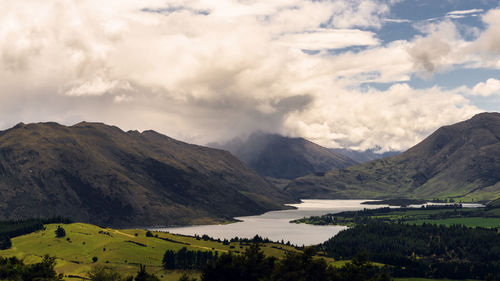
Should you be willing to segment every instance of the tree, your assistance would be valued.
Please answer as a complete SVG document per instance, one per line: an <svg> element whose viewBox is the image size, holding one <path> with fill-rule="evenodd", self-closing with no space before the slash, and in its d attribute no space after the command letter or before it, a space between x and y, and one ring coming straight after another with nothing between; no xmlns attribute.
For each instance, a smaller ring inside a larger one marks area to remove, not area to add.
<svg viewBox="0 0 500 281"><path fill-rule="evenodd" d="M62 226L57 226L59 227L55 230L55 233L57 238L61 238L66 236L66 232L65 232L64 228L60 227Z"/></svg>
<svg viewBox="0 0 500 281"><path fill-rule="evenodd" d="M15 257L6 258L0 257L0 280L32 280L55 281L62 281L62 275L56 273L54 269L55 263L55 258L53 257L45 256L42 261L42 262L29 265L25 265L22 260L20 260Z"/></svg>
<svg viewBox="0 0 500 281"><path fill-rule="evenodd" d="M166 250L166 251L163 258L163 267L166 269L173 270L171 269L176 269L176 253L172 250Z"/></svg>
<svg viewBox="0 0 500 281"><path fill-rule="evenodd" d="M50 257L46 254L41 262L26 266L26 269L24 270L22 280L62 280L62 275L57 275L54 269L56 264L55 257Z"/></svg>
<svg viewBox="0 0 500 281"><path fill-rule="evenodd" d="M153 274L151 274L146 271L146 266L142 265L140 265L140 269L138 273L134 280L137 281L161 281Z"/></svg>
<svg viewBox="0 0 500 281"><path fill-rule="evenodd" d="M117 272L111 268L102 266L94 266L88 274L89 277L91 281L121 281L122 279L119 273Z"/></svg>
<svg viewBox="0 0 500 281"><path fill-rule="evenodd" d="M178 281L197 281L197 279L193 277L192 277L187 273L183 273L183 274L179 279Z"/></svg>

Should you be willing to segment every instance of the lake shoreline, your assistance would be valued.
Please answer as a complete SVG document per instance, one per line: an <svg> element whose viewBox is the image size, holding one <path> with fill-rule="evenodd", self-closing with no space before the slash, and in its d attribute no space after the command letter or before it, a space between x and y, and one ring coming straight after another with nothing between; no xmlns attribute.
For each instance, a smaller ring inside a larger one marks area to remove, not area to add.
<svg viewBox="0 0 500 281"><path fill-rule="evenodd" d="M150 227L149 230L160 231L164 231L182 235L197 236L207 235L216 239L230 239L235 237L246 238L251 238L257 235L275 241L280 241L289 242L295 245L312 245L320 243L327 240L346 228L343 226L333 226L321 227L306 225L298 225L289 223L291 220L298 219L306 216L319 215L334 212L339 212L351 210L361 210L367 208L373 208L382 207L388 205L374 205L368 206L360 204L371 199L337 199L333 200L317 199L301 199L301 203L291 203L286 205L294 208L287 210L270 211L263 214L250 216L237 217L233 218L240 221L235 223L204 225L188 225L172 227Z"/></svg>

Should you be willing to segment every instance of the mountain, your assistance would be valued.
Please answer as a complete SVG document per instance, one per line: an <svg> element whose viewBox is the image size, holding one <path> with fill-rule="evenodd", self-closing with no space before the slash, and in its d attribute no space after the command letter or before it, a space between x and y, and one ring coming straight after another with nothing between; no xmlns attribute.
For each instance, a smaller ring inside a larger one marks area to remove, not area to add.
<svg viewBox="0 0 500 281"><path fill-rule="evenodd" d="M408 197L428 199L439 198L455 198L459 200L478 200L487 201L500 197L500 113L481 113L469 120L440 128L420 143L398 156L376 160L342 170L330 171L323 176L317 175L309 175L298 179L286 186L285 190L295 196L302 198L383 198Z"/></svg>
<svg viewBox="0 0 500 281"><path fill-rule="evenodd" d="M228 150L257 172L260 176L282 179L292 179L312 173L322 173L332 169L340 169L357 164L357 162L345 156L306 140L302 138L292 138L274 134L269 134L257 132L250 135L246 140L236 139L221 145L211 145L219 148Z"/></svg>
<svg viewBox="0 0 500 281"><path fill-rule="evenodd" d="M95 123L82 122L73 126L67 127L55 123L19 124L11 129L0 132L0 219L13 219L35 217L66 216L77 221L116 226L141 226L220 222L236 216L249 215L284 208L282 204L295 201L290 197L283 194L228 152L184 143L152 131L139 132L135 131L125 132L116 127Z"/></svg>
<svg viewBox="0 0 500 281"><path fill-rule="evenodd" d="M335 152L346 156L358 162L358 163L362 163L378 159L381 159L387 157L395 156L401 153L402 152L396 151L391 151L380 153L378 153L378 152L380 148L375 148L362 151L355 150L343 148L339 148L331 149Z"/></svg>

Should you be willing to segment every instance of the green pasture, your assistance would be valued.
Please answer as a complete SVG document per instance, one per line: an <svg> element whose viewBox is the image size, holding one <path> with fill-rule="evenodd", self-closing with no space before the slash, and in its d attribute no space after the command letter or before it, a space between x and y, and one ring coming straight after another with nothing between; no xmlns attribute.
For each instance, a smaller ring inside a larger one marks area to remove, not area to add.
<svg viewBox="0 0 500 281"><path fill-rule="evenodd" d="M55 231L58 224L45 225L46 229L12 239L13 248L0 251L0 256L6 257L15 256L29 263L40 262L45 254L57 257L56 271L66 276L70 275L85 277L87 273L92 267L97 265L113 267L124 275L131 275L136 273L140 264L146 265L148 271L156 274L162 280L178 280L183 271L165 271L162 267L162 260L164 253L167 249L178 250L185 246L189 250L217 251L221 254L229 251L235 253L243 252L246 246L236 242L227 245L214 241L197 240L196 238L161 232L153 232L156 237L146 237L146 230L137 229L121 230L100 227L82 223L75 223L62 225L66 232L66 238L55 238ZM266 255L274 256L279 258L284 256L287 251L296 251L294 247L278 244L267 243L261 246ZM74 278L66 277L67 280L79 280ZM97 261L93 263L93 257L97 257ZM199 273L193 272L194 277Z"/></svg>

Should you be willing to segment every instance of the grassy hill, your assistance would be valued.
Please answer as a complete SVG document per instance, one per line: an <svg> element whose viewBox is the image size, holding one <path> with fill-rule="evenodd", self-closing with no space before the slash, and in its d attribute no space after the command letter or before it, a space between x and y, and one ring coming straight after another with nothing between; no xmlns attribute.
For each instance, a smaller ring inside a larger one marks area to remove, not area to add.
<svg viewBox="0 0 500 281"><path fill-rule="evenodd" d="M441 128L420 143L400 155L373 161L341 170L333 170L323 175L308 175L297 179L284 189L294 196L301 198L417 198L425 199L446 198L453 198L457 201L489 201L500 196L500 113L481 113L469 120Z"/></svg>
<svg viewBox="0 0 500 281"><path fill-rule="evenodd" d="M181 142L152 131L139 132L135 131L125 132L116 127L103 124L82 122L73 126L64 126L54 123L20 124L8 130L0 131L0 205L0 219L14 219L63 216L79 221L110 226L131 226L197 224L226 221L235 216L251 215L284 208L283 203L294 202L293 198L281 192L228 152Z"/></svg>
<svg viewBox="0 0 500 281"><path fill-rule="evenodd" d="M131 275L137 272L139 264L146 265L148 271L156 274L162 280L177 280L183 272L179 271L164 271L161 265L164 253L168 249L176 251L184 247L190 250L215 251L221 253L230 251L235 253L242 252L247 246L237 242L233 242L228 245L214 241L197 240L196 238L160 232L152 232L159 237L146 237L146 231L139 229L122 230L107 228L103 228L93 225L80 223L62 225L66 232L66 238L56 238L55 234L58 224L52 224L46 225L46 229L12 239L13 248L0 251L0 256L6 257L13 256L24 259L27 263L40 262L45 254L57 257L56 271L65 275L71 275L85 277L87 272L95 265L109 266L115 268L122 274ZM297 251L294 247L278 244L267 243L261 248L267 256L283 257L286 251ZM97 262L93 262L92 257L97 257ZM65 278L69 280L79 280L74 278Z"/></svg>

